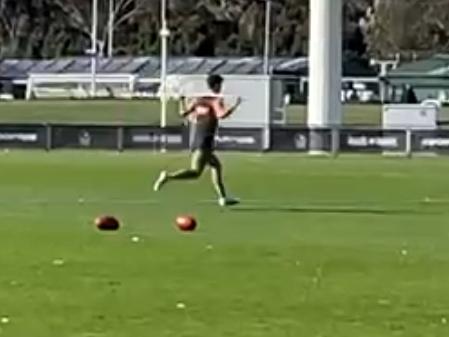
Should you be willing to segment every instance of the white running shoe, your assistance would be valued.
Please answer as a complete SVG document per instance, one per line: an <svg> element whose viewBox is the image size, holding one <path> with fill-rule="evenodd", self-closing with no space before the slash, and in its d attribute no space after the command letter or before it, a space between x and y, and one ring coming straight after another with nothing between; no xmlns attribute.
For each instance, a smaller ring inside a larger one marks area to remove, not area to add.
<svg viewBox="0 0 449 337"><path fill-rule="evenodd" d="M230 206L236 205L240 203L240 200L236 198L227 197L225 198L219 198L218 202L221 207Z"/></svg>
<svg viewBox="0 0 449 337"><path fill-rule="evenodd" d="M158 178L155 182L153 188L153 189L155 192L159 191L166 182L167 180L167 171L161 171Z"/></svg>

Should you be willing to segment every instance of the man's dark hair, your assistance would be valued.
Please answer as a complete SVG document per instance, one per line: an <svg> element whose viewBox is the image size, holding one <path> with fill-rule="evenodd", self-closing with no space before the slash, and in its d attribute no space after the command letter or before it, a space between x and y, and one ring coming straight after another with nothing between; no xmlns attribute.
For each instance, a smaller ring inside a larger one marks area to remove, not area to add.
<svg viewBox="0 0 449 337"><path fill-rule="evenodd" d="M208 76L207 81L208 86L212 89L213 88L217 85L218 85L222 84L224 80L222 76L217 74L212 74Z"/></svg>

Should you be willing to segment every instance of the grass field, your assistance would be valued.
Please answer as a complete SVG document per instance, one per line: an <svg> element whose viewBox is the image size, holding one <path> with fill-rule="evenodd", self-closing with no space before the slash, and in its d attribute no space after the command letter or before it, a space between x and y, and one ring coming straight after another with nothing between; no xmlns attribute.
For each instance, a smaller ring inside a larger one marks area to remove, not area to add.
<svg viewBox="0 0 449 337"><path fill-rule="evenodd" d="M232 191L245 200L241 206L225 210L217 208L207 174L199 182L169 185L157 195L151 191L151 180L162 167L177 168L187 162L184 154L170 154L86 152L12 152L0 154L0 248L0 336L62 337L189 336L227 337L231 336L254 337L313 336L345 337L412 336L448 336L449 228L449 161L445 159L392 159L352 156L331 160L297 156L224 154L226 177ZM99 233L92 225L93 217L104 213L114 214L123 221L123 228L115 233ZM183 234L174 228L173 219L180 213L191 213L199 219L199 228L195 233ZM131 242L133 236L139 236L140 242ZM178 303L186 304L184 309L177 308Z"/></svg>
<svg viewBox="0 0 449 337"><path fill-rule="evenodd" d="M160 116L160 107L158 101L135 101L120 100L116 101L30 101L0 102L0 122L8 122L43 123L47 122L60 123L58 122L69 123L89 122L102 123L153 124L158 125ZM373 105L349 105L345 107L344 124L356 124L380 125L381 119L380 113L382 107ZM291 124L306 124L306 106L294 105L288 108L287 113L288 122ZM175 102L171 102L168 111L168 120L170 124L179 124L180 122L177 113L177 107Z"/></svg>
<svg viewBox="0 0 449 337"><path fill-rule="evenodd" d="M88 101L68 100L70 101L26 101L0 102L0 123L91 123L134 124L146 124L159 125L160 117L160 105L158 101L142 100ZM343 121L344 125L381 126L381 105L343 105ZM307 123L307 107L303 105L292 105L287 108L287 123L303 125ZM178 108L176 102L171 101L168 108L168 123L172 125L181 124L178 115ZM444 121L449 121L449 107L444 107L439 118Z"/></svg>

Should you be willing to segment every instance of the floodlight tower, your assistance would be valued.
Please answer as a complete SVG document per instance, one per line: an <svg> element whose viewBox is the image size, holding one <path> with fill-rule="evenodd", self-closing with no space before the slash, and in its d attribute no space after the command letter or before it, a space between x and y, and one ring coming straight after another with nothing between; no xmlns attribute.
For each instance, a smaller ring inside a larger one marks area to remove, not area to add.
<svg viewBox="0 0 449 337"><path fill-rule="evenodd" d="M168 40L170 33L167 22L167 0L161 0L161 27L160 31L161 43L161 52L160 59L161 57L160 85L162 89L161 94L161 117L160 124L161 128L165 128L167 123L167 85L167 74L168 52Z"/></svg>
<svg viewBox="0 0 449 337"><path fill-rule="evenodd" d="M270 37L271 33L271 18L272 4L272 0L266 0L265 7L265 21L264 42L264 51L263 66L265 76L270 74L269 64L270 66L270 49L271 41Z"/></svg>
<svg viewBox="0 0 449 337"><path fill-rule="evenodd" d="M330 148L329 140L331 136L324 131L332 127L340 127L342 119L341 97L342 57L342 0L310 0L310 32L309 55L309 86L308 109L308 125L310 129L310 153L317 154L329 152Z"/></svg>
<svg viewBox="0 0 449 337"><path fill-rule="evenodd" d="M168 41L170 34L167 22L167 0L161 0L160 7L161 5L161 23L160 36L161 40L160 63L160 88L163 90L160 90L161 115L160 118L160 126L163 130L167 125L167 107L168 103L167 82L168 53ZM166 137L164 133L161 138L161 151L166 153Z"/></svg>
<svg viewBox="0 0 449 337"><path fill-rule="evenodd" d="M115 7L114 0L109 0L109 4L108 9L109 13L108 24L108 57L111 58L113 57L114 45L114 33L115 13Z"/></svg>
<svg viewBox="0 0 449 337"><path fill-rule="evenodd" d="M96 96L96 83L97 81L96 77L97 73L97 65L98 49L97 45L98 37L97 39L98 33L98 0L92 0L92 17L91 40L91 51L90 49L91 57L91 96L94 97Z"/></svg>

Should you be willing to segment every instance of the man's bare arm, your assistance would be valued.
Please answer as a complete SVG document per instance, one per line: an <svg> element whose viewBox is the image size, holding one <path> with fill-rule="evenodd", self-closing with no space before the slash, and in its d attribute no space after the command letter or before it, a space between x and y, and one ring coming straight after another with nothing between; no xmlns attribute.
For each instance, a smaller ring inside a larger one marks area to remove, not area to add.
<svg viewBox="0 0 449 337"><path fill-rule="evenodd" d="M236 103L232 106L226 109L223 103L223 101L215 101L214 103L214 107L216 114L217 118L221 119L225 119L227 118L235 112L241 104L242 100L240 97L238 97Z"/></svg>
<svg viewBox="0 0 449 337"><path fill-rule="evenodd" d="M194 101L192 101L189 103L186 102L186 97L182 96L184 97L181 97L182 110L181 111L181 117L185 118L187 117L194 111L196 102Z"/></svg>

